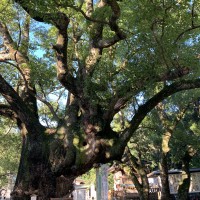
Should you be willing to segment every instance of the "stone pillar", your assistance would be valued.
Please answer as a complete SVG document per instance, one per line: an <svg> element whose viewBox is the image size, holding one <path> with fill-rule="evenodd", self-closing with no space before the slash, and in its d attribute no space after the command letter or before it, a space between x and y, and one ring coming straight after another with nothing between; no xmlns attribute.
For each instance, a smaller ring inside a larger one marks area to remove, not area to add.
<svg viewBox="0 0 200 200"><path fill-rule="evenodd" d="M99 167L101 168L97 168L96 171L96 190L97 196L96 194L97 200L108 200L108 179L107 181L108 177L108 166L105 164L104 164Z"/></svg>
<svg viewBox="0 0 200 200"><path fill-rule="evenodd" d="M37 195L31 195L31 200L37 200Z"/></svg>

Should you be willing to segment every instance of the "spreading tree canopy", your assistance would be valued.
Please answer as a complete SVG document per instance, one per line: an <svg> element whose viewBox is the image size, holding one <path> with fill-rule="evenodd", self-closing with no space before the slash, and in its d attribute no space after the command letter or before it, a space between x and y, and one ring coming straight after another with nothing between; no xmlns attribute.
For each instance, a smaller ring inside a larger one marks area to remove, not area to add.
<svg viewBox="0 0 200 200"><path fill-rule="evenodd" d="M14 190L12 194L15 199L25 199L34 193L45 199L64 196L71 192L73 179L95 166L115 160L120 160L128 141L132 137L145 116L161 101L177 92L200 87L199 70L199 53L198 49L200 21L199 16L199 4L195 1L175 1L165 0L161 1L109 0L94 1L90 0L71 0L67 1L19 0L2 0L0 7L0 67L0 91L1 95L0 114L14 121L20 130L22 137L22 148L18 174ZM113 117L123 109L126 111L130 126L117 133L112 127ZM148 98L141 101L146 93Z"/></svg>

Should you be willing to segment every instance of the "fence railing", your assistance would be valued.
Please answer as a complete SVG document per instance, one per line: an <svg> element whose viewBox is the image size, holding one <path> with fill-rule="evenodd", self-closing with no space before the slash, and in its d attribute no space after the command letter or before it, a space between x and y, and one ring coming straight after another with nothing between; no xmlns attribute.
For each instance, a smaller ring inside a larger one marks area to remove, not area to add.
<svg viewBox="0 0 200 200"><path fill-rule="evenodd" d="M120 200L140 200L139 194L137 193L125 193L121 191L119 192L114 192L114 194L113 199ZM149 200L159 200L161 196L161 193L159 191L153 190L149 195ZM194 193L189 193L189 199L192 200L200 200L200 192L192 192ZM172 200L178 200L178 194L171 194Z"/></svg>
<svg viewBox="0 0 200 200"><path fill-rule="evenodd" d="M192 200L200 200L200 192L193 192L189 193L189 199ZM178 200L178 194L171 194L173 200Z"/></svg>

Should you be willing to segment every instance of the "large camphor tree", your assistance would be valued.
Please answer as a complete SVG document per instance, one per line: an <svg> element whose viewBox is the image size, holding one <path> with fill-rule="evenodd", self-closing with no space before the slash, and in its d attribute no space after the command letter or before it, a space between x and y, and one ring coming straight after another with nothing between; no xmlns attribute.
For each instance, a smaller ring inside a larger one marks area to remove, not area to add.
<svg viewBox="0 0 200 200"><path fill-rule="evenodd" d="M72 190L73 180L93 167L116 160L120 160L128 141L132 137L145 116L161 101L177 92L200 87L198 48L200 20L198 16L199 10L197 1L156 1L102 0L98 1L88 0L58 0L32 0L28 1L24 0L2 0L0 7L0 51L0 91L1 95L0 114L16 123L22 135L22 150L16 183L12 195L14 199L28 199L32 193L36 194L42 199L46 199L68 195ZM123 108L128 115L130 126L118 132L113 131L112 120ZM145 93L149 93L149 98L145 102L140 101ZM159 88L155 94L155 88Z"/></svg>

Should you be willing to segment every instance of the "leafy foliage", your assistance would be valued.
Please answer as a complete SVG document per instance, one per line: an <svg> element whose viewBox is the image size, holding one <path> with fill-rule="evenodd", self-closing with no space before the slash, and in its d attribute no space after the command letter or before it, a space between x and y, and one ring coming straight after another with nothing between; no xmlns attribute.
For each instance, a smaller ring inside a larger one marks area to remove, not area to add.
<svg viewBox="0 0 200 200"><path fill-rule="evenodd" d="M27 136L27 143L23 141L23 147L28 150L23 158L24 163L31 162L29 166L22 165L25 171L30 172L33 166L38 169L38 163L44 162L48 169L41 169L40 175L32 173L29 177L42 175L47 171L53 173L55 180L62 175L75 177L89 170L96 163L107 163L120 158L128 142L133 154L141 160L151 161L151 168L155 167L159 159L162 136L167 127L171 128L183 107L187 105L199 95L197 91L183 92L182 90L200 87L199 78L199 27L200 21L198 4L194 1L155 1L116 0L108 1L93 1L69 0L29 1L19 0L11 1L3 0L0 6L0 27L2 36L0 40L0 90L1 96L0 101L4 104L0 110L1 114L15 121L22 134ZM189 140L188 136L183 133L190 131L197 133L198 121L191 118L190 112L187 116L191 119L183 118L182 124L178 125L173 141L179 145L179 137ZM163 113L167 116L164 124L160 123L159 114L154 109L161 100L164 106ZM21 191L30 191L28 178L22 175L25 181ZM49 180L41 178L34 190L40 191L44 182ZM90 180L94 176L90 173ZM174 95L178 91L182 92Z"/></svg>
<svg viewBox="0 0 200 200"><path fill-rule="evenodd" d="M6 186L8 182L8 178L10 174L16 176L18 168L20 156L21 146L20 142L21 144L20 136L16 128L13 123L9 123L11 122L6 120L1 120L0 139L0 187L2 187Z"/></svg>

